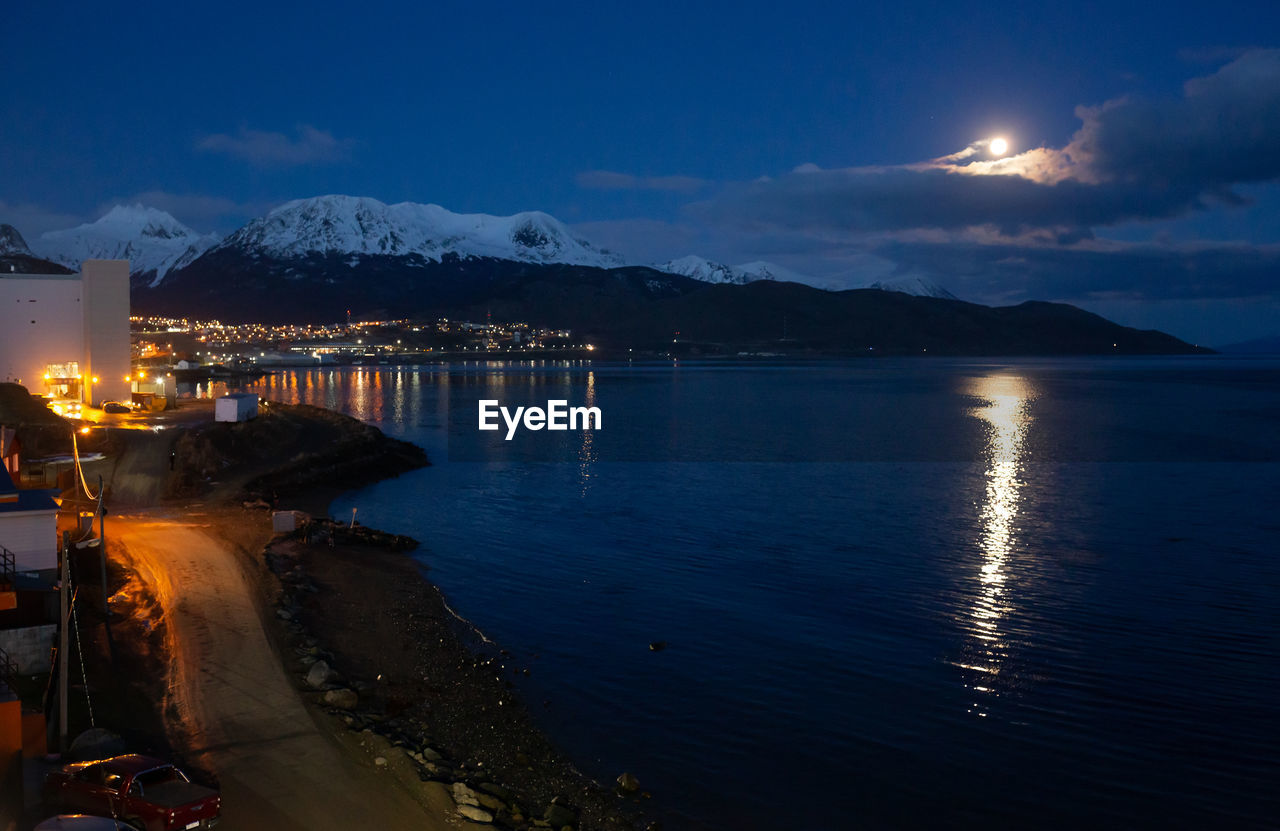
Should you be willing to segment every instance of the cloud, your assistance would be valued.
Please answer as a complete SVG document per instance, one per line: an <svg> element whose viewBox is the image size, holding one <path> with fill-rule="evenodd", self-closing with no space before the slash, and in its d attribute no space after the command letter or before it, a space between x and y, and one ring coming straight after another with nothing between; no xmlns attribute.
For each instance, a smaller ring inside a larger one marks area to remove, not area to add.
<svg viewBox="0 0 1280 831"><path fill-rule="evenodd" d="M81 215L52 210L30 203L11 203L0 199L0 224L9 224L16 228L28 243L48 231L74 227L86 221Z"/></svg>
<svg viewBox="0 0 1280 831"><path fill-rule="evenodd" d="M956 229L989 226L1011 237L1036 229L1052 230L1073 239L1088 237L1090 229L1129 221L1173 218L1218 203L1241 204L1233 186L1280 179L1280 50L1252 50L1211 75L1189 81L1180 97L1157 101L1122 99L1076 110L1083 125L1064 148L1035 148L1002 159L989 158L985 140L943 157L906 165L823 170L809 164L776 178L737 185L692 208L694 215L718 224L757 230L860 233L915 229Z"/></svg>
<svg viewBox="0 0 1280 831"><path fill-rule="evenodd" d="M1241 56L1212 75L1187 81L1181 99L1151 102L1123 100L1080 111L1085 123L1068 148L1104 181L1137 182L1152 190L1171 187L1192 188L1198 195L1227 196L1232 185L1280 178L1280 50L1257 50Z"/></svg>
<svg viewBox="0 0 1280 831"><path fill-rule="evenodd" d="M697 191L707 186L710 182L695 177L676 175L649 177L642 177L620 172L601 170L592 170L577 174L575 180L578 186L585 189L600 190L639 190L668 191L689 193Z"/></svg>
<svg viewBox="0 0 1280 831"><path fill-rule="evenodd" d="M596 245L622 254L629 263L648 264L663 262L703 248L707 242L699 230L686 224L679 224L650 219L625 219L579 223L571 226L575 234L590 240Z"/></svg>
<svg viewBox="0 0 1280 831"><path fill-rule="evenodd" d="M107 200L99 205L97 215L101 216L118 204L141 204L167 212L186 225L201 232L216 229L226 230L240 225L247 219L264 214L273 207L273 203L259 202L239 202L223 197L195 194L176 194L160 190L150 190L123 197Z"/></svg>
<svg viewBox="0 0 1280 831"><path fill-rule="evenodd" d="M348 158L354 142L349 139L337 139L329 132L305 124L297 126L295 139L282 133L253 130L243 126L235 135L213 134L200 140L195 147L200 150L229 155L263 167L284 167L338 162Z"/></svg>

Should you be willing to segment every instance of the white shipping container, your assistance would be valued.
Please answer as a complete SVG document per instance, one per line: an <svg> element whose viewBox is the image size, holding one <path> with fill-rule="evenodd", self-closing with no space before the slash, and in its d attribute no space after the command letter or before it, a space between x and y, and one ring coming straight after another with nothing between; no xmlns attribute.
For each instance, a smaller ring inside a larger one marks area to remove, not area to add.
<svg viewBox="0 0 1280 831"><path fill-rule="evenodd" d="M215 402L215 420L219 422L238 422L245 421L255 418L258 413L258 395L250 393L233 393L218 398Z"/></svg>

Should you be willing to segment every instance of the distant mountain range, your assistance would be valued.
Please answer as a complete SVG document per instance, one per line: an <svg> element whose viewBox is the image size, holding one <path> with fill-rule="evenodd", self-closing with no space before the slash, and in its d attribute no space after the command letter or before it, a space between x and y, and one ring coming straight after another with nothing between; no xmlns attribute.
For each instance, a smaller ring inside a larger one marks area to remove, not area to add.
<svg viewBox="0 0 1280 831"><path fill-rule="evenodd" d="M166 213L142 206L116 207L97 222L41 235L33 254L13 228L0 233L0 260L17 271L37 271L56 262L75 269L85 257L130 258L133 280L132 304L136 312L275 322L342 319L348 311L366 320L436 315L480 319L491 311L496 318L571 328L604 346L669 350L673 340L683 349L706 352L734 350L954 354L1061 354L1190 352L1196 349L1163 333L1131 330L1067 305L1038 303L995 309L957 300L942 287L914 279L882 283L863 289L831 291L809 285L812 279L764 261L728 266L690 255L658 266L627 265L621 257L575 236L567 226L545 213L528 212L506 217L453 213L439 206L408 203L389 205L364 197L324 196L286 203L222 239L196 233Z"/></svg>
<svg viewBox="0 0 1280 831"><path fill-rule="evenodd" d="M129 259L134 286L152 288L208 252L228 247L259 257L282 260L315 255L419 256L434 263L451 254L461 259L488 258L530 263L556 263L610 268L636 264L576 236L562 222L543 212L526 212L507 217L453 213L437 205L412 203L388 205L371 198L330 195L288 202L242 227L223 240L215 234L199 234L166 212L139 204L116 206L98 220L72 229L45 232L36 240L34 255L76 270L88 258ZM769 262L757 261L731 266L690 255L651 268L711 283L743 284L757 280L781 280L823 287L823 281ZM920 281L877 282L866 287L926 296L953 297L945 289Z"/></svg>

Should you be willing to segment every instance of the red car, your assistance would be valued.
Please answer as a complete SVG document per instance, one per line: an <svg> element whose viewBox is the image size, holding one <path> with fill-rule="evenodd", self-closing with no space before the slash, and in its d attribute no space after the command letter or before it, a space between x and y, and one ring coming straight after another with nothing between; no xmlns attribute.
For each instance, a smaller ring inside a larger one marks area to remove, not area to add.
<svg viewBox="0 0 1280 831"><path fill-rule="evenodd" d="M44 784L46 808L75 811L117 818L142 831L178 831L184 829L207 829L217 824L220 814L220 796L217 791L191 782L182 771L170 764L154 758L137 755L124 755L103 760L70 764L48 775Z"/></svg>

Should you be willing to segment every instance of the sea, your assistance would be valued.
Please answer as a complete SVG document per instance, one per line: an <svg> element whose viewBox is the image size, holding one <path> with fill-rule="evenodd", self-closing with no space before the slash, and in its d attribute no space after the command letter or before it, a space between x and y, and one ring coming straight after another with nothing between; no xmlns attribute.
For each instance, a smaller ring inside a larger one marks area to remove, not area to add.
<svg viewBox="0 0 1280 831"><path fill-rule="evenodd" d="M539 723L584 772L607 784L626 771L639 778L645 808L669 829L1102 828L1275 828L1280 812L1280 358L1191 357L988 360L893 358L836 361L494 362L283 370L249 387L270 399L310 403L348 413L427 449L434 465L343 496L332 514L419 539L418 557L456 614L488 642L508 651L522 697ZM487 399L512 409L557 400L600 410L598 430L479 431L478 406Z"/></svg>

